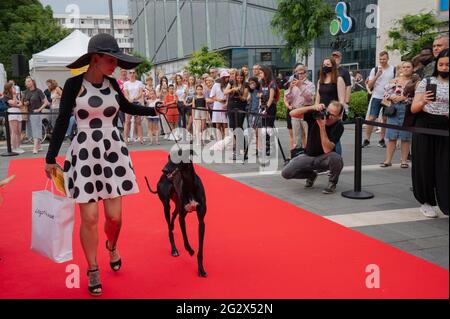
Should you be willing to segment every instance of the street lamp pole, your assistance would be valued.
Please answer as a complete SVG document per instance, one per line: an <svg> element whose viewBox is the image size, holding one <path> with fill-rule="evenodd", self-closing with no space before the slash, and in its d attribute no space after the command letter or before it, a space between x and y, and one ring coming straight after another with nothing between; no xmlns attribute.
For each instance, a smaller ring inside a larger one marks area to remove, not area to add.
<svg viewBox="0 0 450 319"><path fill-rule="evenodd" d="M148 24L147 13L146 4L146 0L142 0L143 2L143 12L144 18L145 36L145 44L146 56L149 60L150 58L149 39L148 30Z"/></svg>
<svg viewBox="0 0 450 319"><path fill-rule="evenodd" d="M115 34L114 29L113 11L113 7L112 0L108 0L109 4L109 10L110 20L111 30L111 34L114 38Z"/></svg>

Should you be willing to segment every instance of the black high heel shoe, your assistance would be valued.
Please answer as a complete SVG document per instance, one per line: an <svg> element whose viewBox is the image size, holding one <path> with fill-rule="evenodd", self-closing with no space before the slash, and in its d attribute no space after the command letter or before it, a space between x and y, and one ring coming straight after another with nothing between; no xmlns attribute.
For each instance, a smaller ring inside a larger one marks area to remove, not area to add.
<svg viewBox="0 0 450 319"><path fill-rule="evenodd" d="M122 264L121 257L120 259L114 262L110 262L110 266L112 270L116 272L120 270ZM108 246L108 240L106 240L106 249L110 252L114 252L116 251L116 247L114 247L110 249Z"/></svg>
<svg viewBox="0 0 450 319"><path fill-rule="evenodd" d="M89 293L91 296L98 297L102 295L102 286L100 280L99 273L99 269L97 268L95 269L89 270L87 271L88 281L88 289Z"/></svg>

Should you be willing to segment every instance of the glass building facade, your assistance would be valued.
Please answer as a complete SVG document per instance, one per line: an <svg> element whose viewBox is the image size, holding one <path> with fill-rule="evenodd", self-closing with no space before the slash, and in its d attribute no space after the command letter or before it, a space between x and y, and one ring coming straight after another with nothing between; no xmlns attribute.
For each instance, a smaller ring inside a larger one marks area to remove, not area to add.
<svg viewBox="0 0 450 319"><path fill-rule="evenodd" d="M332 35L332 31L328 26L323 35L319 38L315 40L314 63L314 70L318 70L326 57L330 57L332 52L336 50L342 52L343 56L342 64L346 65L347 69L354 70L358 69L363 71L368 70L374 67L374 61L376 61L376 10L377 0L356 0L345 2L346 6L338 7L338 11L345 12L344 21L348 23L348 18L352 18L352 28L349 30L344 28L349 26L344 24L342 29L349 32L344 33L341 29L336 35ZM334 0L325 0L335 9L340 1Z"/></svg>
<svg viewBox="0 0 450 319"><path fill-rule="evenodd" d="M167 73L179 70L192 53L199 50L203 45L207 45L210 49L223 53L227 62L227 67L239 68L245 65L251 66L255 64L268 65L276 72L290 70L295 63L294 55L289 61L282 60L282 51L284 44L281 38L273 33L270 24L271 20L277 9L277 0L247 0L243 1L227 0L128 0L133 29L135 44L135 50L147 56L152 63L158 68L167 69Z"/></svg>
<svg viewBox="0 0 450 319"><path fill-rule="evenodd" d="M264 65L270 66L275 73L282 72L289 72L295 64L295 56L290 56L289 60L284 60L282 56L284 50L280 48L235 48L227 50L221 52L224 56L229 66L233 68L240 68L245 65L250 66L250 67L256 64L263 66Z"/></svg>

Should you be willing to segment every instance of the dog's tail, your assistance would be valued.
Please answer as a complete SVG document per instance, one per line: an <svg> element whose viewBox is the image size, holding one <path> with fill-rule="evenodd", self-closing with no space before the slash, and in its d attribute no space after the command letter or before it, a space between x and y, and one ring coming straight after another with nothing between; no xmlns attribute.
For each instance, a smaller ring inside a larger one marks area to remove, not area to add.
<svg viewBox="0 0 450 319"><path fill-rule="evenodd" d="M147 177L144 176L147 186L150 192L154 194L157 194L157 192L153 191L150 186L148 181Z"/></svg>

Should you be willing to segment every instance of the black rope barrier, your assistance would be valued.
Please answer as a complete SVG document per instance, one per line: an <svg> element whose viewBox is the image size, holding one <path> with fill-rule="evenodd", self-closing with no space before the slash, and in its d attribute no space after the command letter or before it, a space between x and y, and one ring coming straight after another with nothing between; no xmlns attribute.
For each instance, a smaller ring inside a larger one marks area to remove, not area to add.
<svg viewBox="0 0 450 319"><path fill-rule="evenodd" d="M355 133L354 174L354 186L353 190L344 191L340 194L344 197L352 199L369 199L374 197L373 193L367 191L363 191L361 186L362 172L362 130L363 124L374 126L389 128L397 130L406 131L410 132L414 134L422 134L440 136L449 137L449 131L443 130L425 128L415 127L405 127L365 120L359 117L355 119Z"/></svg>
<svg viewBox="0 0 450 319"><path fill-rule="evenodd" d="M413 133L419 134L434 135L440 136L449 137L449 131L435 129L416 127L411 127L397 126L395 125L376 122L373 121L363 120L363 124L371 125L372 126L376 126L398 130L407 131Z"/></svg>
<svg viewBox="0 0 450 319"><path fill-rule="evenodd" d="M11 133L9 127L9 116L12 115L37 115L44 116L56 114L55 115L59 114L59 112L60 111L56 112L49 110L51 111L39 112L10 112L6 111L0 112L0 118L3 117L5 118L6 141L7 145L7 151L1 154L0 155L0 156L5 157L15 156L19 155L18 153L14 152L13 152L11 144Z"/></svg>

